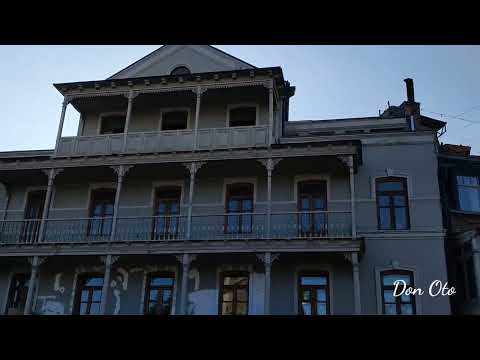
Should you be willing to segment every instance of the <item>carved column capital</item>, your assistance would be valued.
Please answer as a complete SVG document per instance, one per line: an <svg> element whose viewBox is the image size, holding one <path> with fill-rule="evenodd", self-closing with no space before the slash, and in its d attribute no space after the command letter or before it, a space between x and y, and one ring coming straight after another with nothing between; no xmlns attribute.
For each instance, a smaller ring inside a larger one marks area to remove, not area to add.
<svg viewBox="0 0 480 360"><path fill-rule="evenodd" d="M109 267L118 261L119 257L120 256L115 256L107 255L105 256L100 256L100 259L103 264L105 264L105 266Z"/></svg>
<svg viewBox="0 0 480 360"><path fill-rule="evenodd" d="M175 255L176 259L181 263L183 267L190 267L190 265L197 257L197 255L183 254L181 255Z"/></svg>
<svg viewBox="0 0 480 360"><path fill-rule="evenodd" d="M263 254L256 254L257 258L263 262L266 268L270 268L274 261L278 259L279 257L279 253L273 254L269 252L267 252Z"/></svg>
<svg viewBox="0 0 480 360"><path fill-rule="evenodd" d="M202 166L206 164L206 162L188 162L186 163L182 163L182 165L188 169L191 177L195 177L195 176L197 172Z"/></svg>
<svg viewBox="0 0 480 360"><path fill-rule="evenodd" d="M263 84L264 87L268 89L270 93L273 93L273 80L269 79L271 80L266 80Z"/></svg>
<svg viewBox="0 0 480 360"><path fill-rule="evenodd" d="M349 168L353 168L353 155L337 155L337 157L343 164Z"/></svg>
<svg viewBox="0 0 480 360"><path fill-rule="evenodd" d="M66 107L73 99L73 97L65 95L62 103L62 106Z"/></svg>
<svg viewBox="0 0 480 360"><path fill-rule="evenodd" d="M134 167L134 165L122 165L118 166L111 166L111 167L115 172L119 178L123 178L128 172L130 169Z"/></svg>
<svg viewBox="0 0 480 360"><path fill-rule="evenodd" d="M34 257L30 257L29 256L28 261L31 265L31 266L36 268L38 267L46 261L47 257L43 257L35 256Z"/></svg>
<svg viewBox="0 0 480 360"><path fill-rule="evenodd" d="M358 254L355 252L351 253L345 253L344 256L345 260L346 260L351 263L354 267L354 268L358 269L359 264L358 259Z"/></svg>
<svg viewBox="0 0 480 360"><path fill-rule="evenodd" d="M274 170L276 166L282 159L275 159L269 158L267 159L260 159L256 160L259 161L266 169L270 174L273 170Z"/></svg>
<svg viewBox="0 0 480 360"><path fill-rule="evenodd" d="M43 169L41 170L44 174L48 176L48 181L49 185L52 185L54 180L58 174L59 174L65 170L62 168L56 168L54 169Z"/></svg>
<svg viewBox="0 0 480 360"><path fill-rule="evenodd" d="M200 96L204 93L209 89L202 87L198 86L192 89L192 91L197 95L197 99L199 97L202 97Z"/></svg>
<svg viewBox="0 0 480 360"><path fill-rule="evenodd" d="M132 102L134 98L136 98L139 94L140 96L140 92L137 92L131 91L127 93L124 93L123 96L127 98L129 102Z"/></svg>

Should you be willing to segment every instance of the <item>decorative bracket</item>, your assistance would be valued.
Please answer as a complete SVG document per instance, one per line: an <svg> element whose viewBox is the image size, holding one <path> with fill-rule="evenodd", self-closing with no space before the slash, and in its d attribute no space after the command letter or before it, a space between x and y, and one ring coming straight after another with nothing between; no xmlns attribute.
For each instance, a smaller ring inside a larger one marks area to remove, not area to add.
<svg viewBox="0 0 480 360"><path fill-rule="evenodd" d="M358 267L359 263L358 262L358 254L356 253L345 253L344 256L345 260L346 260L351 263L354 267Z"/></svg>
<svg viewBox="0 0 480 360"><path fill-rule="evenodd" d="M46 261L47 257L41 257L35 256L33 257L29 257L28 260L32 267L37 267L44 263Z"/></svg>
<svg viewBox="0 0 480 360"><path fill-rule="evenodd" d="M262 261L266 267L271 267L271 266L275 260L276 260L279 258L279 254L277 253L273 254L269 252L262 254L258 254L256 255L258 259Z"/></svg>
<svg viewBox="0 0 480 360"><path fill-rule="evenodd" d="M115 172L119 178L123 178L128 172L130 169L134 167L134 165L122 165L118 166L111 166L111 167Z"/></svg>
<svg viewBox="0 0 480 360"><path fill-rule="evenodd" d="M110 256L106 255L108 256L100 256L100 258L101 262L107 266L107 267L112 265L118 261L119 257L120 256Z"/></svg>
<svg viewBox="0 0 480 360"><path fill-rule="evenodd" d="M181 163L189 170L191 176L195 177L196 175L196 174L201 167L207 163L205 162L189 162L185 163Z"/></svg>
<svg viewBox="0 0 480 360"><path fill-rule="evenodd" d="M44 174L48 176L49 180L53 182L57 175L64 171L64 169L62 168L56 168L54 169L43 169L41 170Z"/></svg>
<svg viewBox="0 0 480 360"><path fill-rule="evenodd" d="M140 92L136 91L131 91L127 93L124 93L123 96L127 98L129 102L131 101L139 95L140 95Z"/></svg>
<svg viewBox="0 0 480 360"><path fill-rule="evenodd" d="M193 92L199 97L208 90L208 88L197 86L197 87L192 89Z"/></svg>
<svg viewBox="0 0 480 360"><path fill-rule="evenodd" d="M276 159L269 158L267 159L260 159L256 160L258 161L265 167L268 172L272 172L278 163L284 159L280 158Z"/></svg>
<svg viewBox="0 0 480 360"><path fill-rule="evenodd" d="M181 255L175 255L176 259L185 267L189 267L192 262L197 259L197 255L183 254Z"/></svg>
<svg viewBox="0 0 480 360"><path fill-rule="evenodd" d="M337 155L337 157L345 166L349 168L353 168L353 156L351 155Z"/></svg>

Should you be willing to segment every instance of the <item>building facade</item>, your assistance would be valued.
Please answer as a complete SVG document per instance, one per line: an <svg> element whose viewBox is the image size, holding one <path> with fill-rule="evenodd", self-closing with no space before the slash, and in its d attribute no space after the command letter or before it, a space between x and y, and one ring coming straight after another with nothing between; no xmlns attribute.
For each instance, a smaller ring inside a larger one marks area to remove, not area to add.
<svg viewBox="0 0 480 360"><path fill-rule="evenodd" d="M455 285L457 292L452 299L452 311L457 314L480 314L480 207L480 157L469 154L471 149L467 146L448 144L442 144L439 156L439 175L444 213L444 225L447 230L446 247L449 282Z"/></svg>
<svg viewBox="0 0 480 360"><path fill-rule="evenodd" d="M54 84L64 98L55 148L51 150L0 152L0 179L3 196L0 226L0 311L5 314L271 314L275 315L424 314L450 314L449 298L414 295L392 297L393 280L400 279L417 288L427 289L433 280L447 281L443 223L437 173L438 135L445 123L422 116L413 95L413 81L407 78L408 100L376 117L329 120L290 121L288 104L296 89L284 79L281 67L258 68L210 46L164 46L105 80ZM77 136L62 136L66 107L71 106L80 113Z"/></svg>

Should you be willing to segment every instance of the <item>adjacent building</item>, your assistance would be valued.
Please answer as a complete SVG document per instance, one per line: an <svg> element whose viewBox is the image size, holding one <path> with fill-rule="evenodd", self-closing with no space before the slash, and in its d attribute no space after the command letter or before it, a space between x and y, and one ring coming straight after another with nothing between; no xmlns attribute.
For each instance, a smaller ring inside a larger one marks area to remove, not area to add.
<svg viewBox="0 0 480 360"><path fill-rule="evenodd" d="M442 212L438 182L438 135L446 124L421 115L413 93L413 80L407 79L407 100L378 116L346 119L291 121L288 107L296 89L284 77L281 67L259 68L208 45L166 45L106 79L54 85L64 98L55 149L0 153L1 210L0 231L0 311L4 314L267 314L279 315L418 314L450 314L449 297L411 296L392 297L393 280L400 279L417 288L427 289L433 280L447 281ZM61 134L68 105L80 113L76 137Z"/></svg>
<svg viewBox="0 0 480 360"><path fill-rule="evenodd" d="M455 284L457 292L452 299L452 312L460 314L480 314L480 207L480 156L471 155L469 146L449 144L442 144L439 156L439 175L444 213L444 224L447 231L446 246L449 277L450 283Z"/></svg>

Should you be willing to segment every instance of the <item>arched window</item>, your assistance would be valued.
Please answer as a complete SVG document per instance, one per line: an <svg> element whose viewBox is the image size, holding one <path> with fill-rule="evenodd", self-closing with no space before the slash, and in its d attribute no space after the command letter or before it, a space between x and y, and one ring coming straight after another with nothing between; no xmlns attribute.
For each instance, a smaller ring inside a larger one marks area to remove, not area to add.
<svg viewBox="0 0 480 360"><path fill-rule="evenodd" d="M183 66L178 66L171 71L171 75L186 75L191 74L190 70L187 67Z"/></svg>
<svg viewBox="0 0 480 360"><path fill-rule="evenodd" d="M406 296L405 292L401 295L398 294L404 289L414 289L413 273L411 271L401 270L389 270L381 272L381 277L383 314L388 315L412 315L416 314L415 295L411 294ZM399 281L398 289L396 295L400 296L394 296L395 285L395 281Z"/></svg>
<svg viewBox="0 0 480 360"><path fill-rule="evenodd" d="M408 197L407 182L405 178L399 177L385 177L376 179L376 195L377 205L378 227L379 230L406 230L410 228Z"/></svg>

